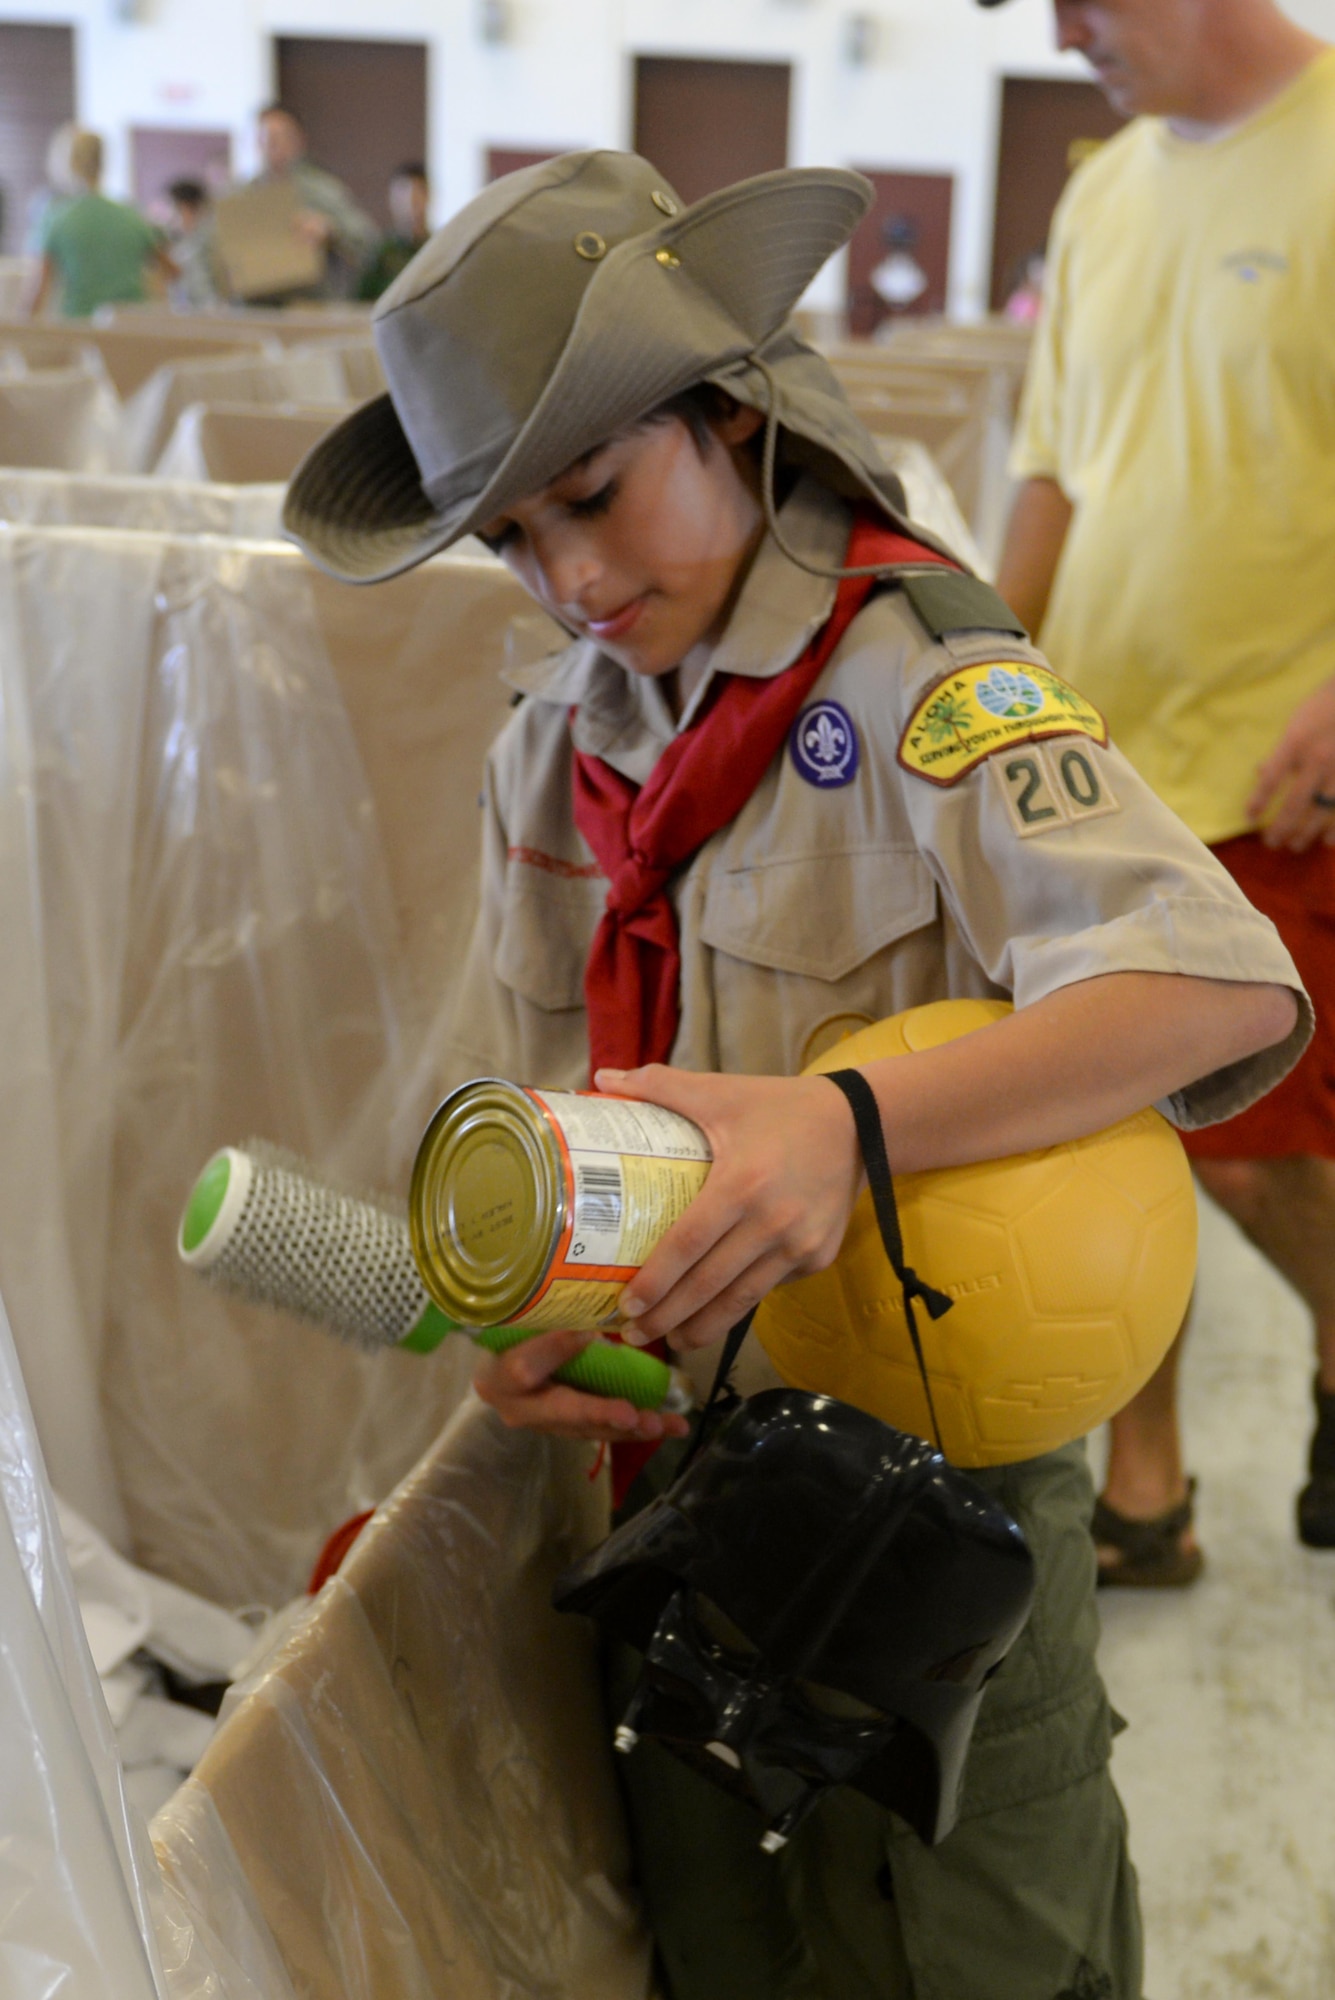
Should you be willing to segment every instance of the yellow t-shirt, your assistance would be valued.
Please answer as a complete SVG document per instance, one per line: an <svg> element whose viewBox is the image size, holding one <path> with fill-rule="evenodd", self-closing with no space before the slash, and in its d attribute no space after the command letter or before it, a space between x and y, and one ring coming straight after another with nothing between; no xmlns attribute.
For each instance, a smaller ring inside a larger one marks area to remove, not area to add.
<svg viewBox="0 0 1335 2000"><path fill-rule="evenodd" d="M1017 475L1054 477L1076 506L1041 637L1052 664L1104 711L1119 747L1200 837L1213 843L1247 830L1245 807L1256 770L1301 700L1335 672L1335 50L1328 51L1250 119L1211 141L1180 140L1158 119L1135 120L1074 177L1054 219L1046 302L1022 409L1014 464Z"/></svg>

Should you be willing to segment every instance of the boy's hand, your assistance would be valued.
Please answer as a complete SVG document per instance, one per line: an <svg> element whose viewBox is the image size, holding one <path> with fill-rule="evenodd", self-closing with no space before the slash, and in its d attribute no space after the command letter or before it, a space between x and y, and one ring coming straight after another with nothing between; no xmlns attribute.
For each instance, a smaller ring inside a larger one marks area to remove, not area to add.
<svg viewBox="0 0 1335 2000"><path fill-rule="evenodd" d="M792 1275L824 1269L839 1251L862 1176L862 1164L850 1107L840 1092L822 1078L744 1077L691 1073L655 1064L628 1072L599 1070L594 1083L609 1094L650 1101L687 1116L706 1131L715 1159L704 1188L623 1292L622 1307L636 1324L624 1337L639 1344L668 1335L679 1350L714 1344L775 1285Z"/></svg>
<svg viewBox="0 0 1335 2000"><path fill-rule="evenodd" d="M587 1394L551 1379L557 1369L587 1347L596 1336L587 1332L561 1331L537 1334L497 1355L483 1354L473 1382L480 1398L494 1408L507 1426L533 1429L552 1435L605 1442L652 1441L688 1435L688 1424L680 1415L637 1410L629 1401Z"/></svg>

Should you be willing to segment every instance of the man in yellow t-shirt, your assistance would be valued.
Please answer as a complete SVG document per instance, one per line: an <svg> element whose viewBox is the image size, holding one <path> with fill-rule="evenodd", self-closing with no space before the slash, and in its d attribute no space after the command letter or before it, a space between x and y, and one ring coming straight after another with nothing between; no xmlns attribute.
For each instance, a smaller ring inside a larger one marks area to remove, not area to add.
<svg viewBox="0 0 1335 2000"><path fill-rule="evenodd" d="M1059 44L1085 54L1116 109L1139 116L1074 176L1053 223L1045 304L1017 437L1019 489L998 583L1059 670L1102 708L1121 748L1277 924L1318 1007L1318 1033L1306 1058L1264 1105L1189 1142L1199 1179L1307 1301L1316 1322L1318 1423L1297 1520L1304 1542L1335 1547L1335 53L1262 0L1054 0ZM1188 1583L1201 1566L1177 1431L1176 1353L1114 1425L1109 1472L1095 1523L1103 1582Z"/></svg>

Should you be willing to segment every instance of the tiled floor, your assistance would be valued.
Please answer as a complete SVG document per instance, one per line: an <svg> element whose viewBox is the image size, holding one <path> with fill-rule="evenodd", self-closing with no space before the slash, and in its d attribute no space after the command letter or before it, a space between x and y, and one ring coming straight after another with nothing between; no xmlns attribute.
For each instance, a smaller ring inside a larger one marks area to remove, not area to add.
<svg viewBox="0 0 1335 2000"><path fill-rule="evenodd" d="M1311 1425L1309 1320L1297 1300L1216 1210L1202 1215L1202 1261L1183 1391L1189 1463L1200 1479L1198 1521L1209 1564L1202 1580L1187 1594L1105 1593L1103 1663L1113 1701L1132 1725L1117 1745L1114 1767L1129 1813L1146 1918L1148 2000L1335 2000L1335 1555L1302 1550L1293 1531L1293 1506Z"/></svg>

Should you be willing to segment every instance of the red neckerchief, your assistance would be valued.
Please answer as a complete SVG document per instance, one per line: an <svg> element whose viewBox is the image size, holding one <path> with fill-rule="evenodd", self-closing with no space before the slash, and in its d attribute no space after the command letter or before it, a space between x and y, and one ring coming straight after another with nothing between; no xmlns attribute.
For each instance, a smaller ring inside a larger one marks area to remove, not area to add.
<svg viewBox="0 0 1335 2000"><path fill-rule="evenodd" d="M740 813L781 748L803 704L878 579L861 575L840 580L832 614L794 665L768 679L721 674L701 715L664 749L646 783L640 788L596 756L577 751L574 760L574 817L609 883L606 906L584 971L591 1075L601 1066L626 1069L669 1059L679 1022L680 948L676 915L665 885L702 845ZM846 554L846 567L947 561L867 512L856 516Z"/></svg>
<svg viewBox="0 0 1335 2000"><path fill-rule="evenodd" d="M850 625L878 582L875 576L841 578L831 615L793 666L768 679L721 674L701 715L662 752L647 782L640 788L594 755L577 751L574 760L574 817L610 885L604 910L584 972L591 1075L602 1066L626 1069L669 1060L679 1024L680 943L676 915L666 885L702 845L738 815L780 751L800 710ZM847 567L929 562L954 567L940 554L897 532L868 510L856 514L844 560ZM614 1495L617 1505L656 1445L630 1444L613 1446Z"/></svg>

